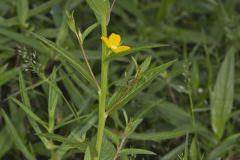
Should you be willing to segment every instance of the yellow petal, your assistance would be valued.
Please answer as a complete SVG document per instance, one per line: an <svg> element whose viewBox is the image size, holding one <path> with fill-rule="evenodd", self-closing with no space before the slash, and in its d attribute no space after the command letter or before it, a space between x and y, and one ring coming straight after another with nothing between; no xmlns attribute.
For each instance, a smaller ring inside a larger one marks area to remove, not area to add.
<svg viewBox="0 0 240 160"><path fill-rule="evenodd" d="M120 35L113 33L109 36L109 40L111 44L111 45L115 46L119 46L121 41L121 39Z"/></svg>
<svg viewBox="0 0 240 160"><path fill-rule="evenodd" d="M122 46L115 48L111 48L114 53L117 53L124 52L130 49L130 47L128 46Z"/></svg>
<svg viewBox="0 0 240 160"><path fill-rule="evenodd" d="M102 40L108 48L111 48L111 44L108 38L103 36L101 38Z"/></svg>

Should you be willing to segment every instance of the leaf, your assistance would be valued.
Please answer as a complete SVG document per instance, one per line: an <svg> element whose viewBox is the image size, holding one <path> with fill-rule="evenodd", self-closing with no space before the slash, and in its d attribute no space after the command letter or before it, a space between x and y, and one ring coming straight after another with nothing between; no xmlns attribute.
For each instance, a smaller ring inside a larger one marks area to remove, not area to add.
<svg viewBox="0 0 240 160"><path fill-rule="evenodd" d="M194 128L180 128L182 129L177 129L170 131L166 131L150 133L134 133L129 136L129 139L142 140L155 141L159 141L169 139L171 139L183 136L187 134L188 133L193 133L202 131L200 130L202 129Z"/></svg>
<svg viewBox="0 0 240 160"><path fill-rule="evenodd" d="M125 134L129 136L130 135L133 133L138 126L143 120L144 119L135 119L137 120L130 121L127 125L126 129L125 130Z"/></svg>
<svg viewBox="0 0 240 160"><path fill-rule="evenodd" d="M110 17L110 5L109 0L86 0L86 1L91 9L92 9L98 21L101 25L107 25L108 22Z"/></svg>
<svg viewBox="0 0 240 160"><path fill-rule="evenodd" d="M13 140L11 134L10 135L7 131L6 125L0 132L0 147L1 145L0 154L0 159L10 150L13 144Z"/></svg>
<svg viewBox="0 0 240 160"><path fill-rule="evenodd" d="M122 149L120 152L121 155L135 155L140 154L151 155L155 155L157 154L153 152L148 150L135 148L129 148L125 149Z"/></svg>
<svg viewBox="0 0 240 160"><path fill-rule="evenodd" d="M29 98L27 92L23 76L21 70L19 73L19 83L21 95L21 99L22 99L24 105L31 110L31 106ZM42 133L42 131L38 124L37 123L34 119L28 116L28 119L30 123L37 135ZM52 148L52 143L45 138L40 136L41 137L39 137L41 141L42 141L45 146L45 147L49 149L51 146Z"/></svg>
<svg viewBox="0 0 240 160"><path fill-rule="evenodd" d="M143 118L144 116L145 115L151 110L157 106L161 103L162 103L163 99L160 99L156 101L151 103L151 104L148 105L143 107L138 111L136 113L132 119L134 120Z"/></svg>
<svg viewBox="0 0 240 160"><path fill-rule="evenodd" d="M208 160L215 160L221 158L223 158L224 155L230 151L231 151L231 148L236 145L240 143L238 143L236 142L240 139L240 135L239 133L228 137L225 139L208 154L207 159Z"/></svg>
<svg viewBox="0 0 240 160"><path fill-rule="evenodd" d="M185 146L185 142L184 144L182 144L173 149L172 148L170 152L169 152L160 159L163 160L172 160L176 158L177 156L178 154L179 156L179 152L180 153L184 150Z"/></svg>
<svg viewBox="0 0 240 160"><path fill-rule="evenodd" d="M92 160L91 157L90 148L88 146L85 152L84 159L85 160Z"/></svg>
<svg viewBox="0 0 240 160"><path fill-rule="evenodd" d="M26 106L18 100L12 97L11 96L11 100L12 100L26 113L29 117L33 119L40 124L45 128L48 129L47 126L46 122L45 122L34 113Z"/></svg>
<svg viewBox="0 0 240 160"><path fill-rule="evenodd" d="M74 12L69 13L68 11L66 12L68 20L67 23L68 21L68 25L70 29L70 30L76 34L78 33L78 30L76 28L76 23L74 17Z"/></svg>
<svg viewBox="0 0 240 160"><path fill-rule="evenodd" d="M37 16L47 11L55 5L60 3L60 2L64 0L50 0L46 2L36 6L28 12L28 18L35 16ZM10 18L3 22L2 23L0 18L0 25L8 27L15 25L18 25L18 17L13 17L11 18Z"/></svg>
<svg viewBox="0 0 240 160"><path fill-rule="evenodd" d="M28 0L17 0L17 7L18 19L21 25L27 27L26 21L28 17L28 11L29 9L28 4L29 6Z"/></svg>
<svg viewBox="0 0 240 160"><path fill-rule="evenodd" d="M171 9L173 5L175 0L163 0L160 2L160 6L158 10L157 18L160 20L165 17L167 17L167 15L170 11L170 9Z"/></svg>
<svg viewBox="0 0 240 160"><path fill-rule="evenodd" d="M169 67L175 62L175 60L161 65L157 67L150 69L144 73L138 83L131 87L131 89L121 88L116 92L115 93L110 100L109 104L107 107L107 112L111 113L113 111L120 108L130 101L132 99L140 92L150 84L152 80L153 80L159 76L159 74L166 70Z"/></svg>
<svg viewBox="0 0 240 160"><path fill-rule="evenodd" d="M9 70L5 72L0 73L1 74L0 79L0 86L6 83L12 79L15 78L19 71L19 68L16 68Z"/></svg>
<svg viewBox="0 0 240 160"><path fill-rule="evenodd" d="M34 38L32 37L26 36L23 34L17 33L13 31L3 28L0 27L0 34L1 34L20 43L22 43L33 48L42 53L49 54L51 53L49 49L47 48L41 43Z"/></svg>
<svg viewBox="0 0 240 160"><path fill-rule="evenodd" d="M57 93L59 94L57 95L61 95L61 96L65 102L70 111L74 114L75 117L78 117L77 112L75 107L71 105L70 104L66 98L65 96L57 85L51 81L49 81L49 79L43 74L39 74L39 75L43 80L44 78L44 81L48 83L50 87L51 86L56 92Z"/></svg>
<svg viewBox="0 0 240 160"><path fill-rule="evenodd" d="M169 102L165 101L161 102L163 103L159 103L158 108L157 108L163 118L164 119L169 123L175 126L179 126L180 125L182 126L191 124L191 118L189 114L181 108L181 107Z"/></svg>
<svg viewBox="0 0 240 160"><path fill-rule="evenodd" d="M83 32L82 37L82 43L88 35L97 27L99 26L99 23L95 23L90 26Z"/></svg>
<svg viewBox="0 0 240 160"><path fill-rule="evenodd" d="M78 137L76 138L81 139L79 138L84 137L87 131L96 124L97 119L96 112L95 113L93 112L94 114L90 117L84 120L84 122L82 119L82 125L75 128L71 131L67 138L70 139ZM69 144L64 143L60 145L56 151L56 156L57 154L58 159L63 159L63 157L70 148L71 150L71 146L67 145Z"/></svg>
<svg viewBox="0 0 240 160"><path fill-rule="evenodd" d="M65 50L59 46L58 46L51 41L47 40L47 39L36 34L33 34L33 35L49 47L58 53L59 53L60 56L64 58L64 60L65 60L73 66L80 74L94 86L97 87L94 80L88 71L88 70L85 65L84 65L80 62L76 61L76 59L72 58L70 53Z"/></svg>
<svg viewBox="0 0 240 160"><path fill-rule="evenodd" d="M189 139L189 133L186 134L185 147L183 160L188 160L189 154L189 145L188 147Z"/></svg>
<svg viewBox="0 0 240 160"><path fill-rule="evenodd" d="M114 157L116 153L116 150L113 144L105 137L103 140L102 149L101 153L100 160L110 160L110 159L112 160Z"/></svg>
<svg viewBox="0 0 240 160"><path fill-rule="evenodd" d="M197 144L197 139L195 136L192 140L192 142L190 148L190 159L193 160L199 160L198 149L198 145L197 147L198 142Z"/></svg>
<svg viewBox="0 0 240 160"><path fill-rule="evenodd" d="M77 148L81 151L84 151L87 147L86 141L85 143L83 140L80 141L76 139L69 137L64 137L60 135L56 134L46 133L41 133L43 134L39 134L39 136L43 136L52 140L55 141L61 142L65 144L66 145L70 146L72 148Z"/></svg>
<svg viewBox="0 0 240 160"><path fill-rule="evenodd" d="M14 126L7 115L4 110L1 110L1 112L5 121L7 125L7 127L14 140L14 143L18 146L16 147L20 150L27 160L34 160L36 159L34 155L28 150L20 136L18 132L15 128Z"/></svg>
<svg viewBox="0 0 240 160"><path fill-rule="evenodd" d="M48 102L48 106L49 122L49 132L52 133L54 129L55 123L55 114L58 100L59 96L57 90L56 92L55 88L50 85L49 88ZM56 69L54 69L51 75L50 80L55 87L56 87L56 84L54 82L56 79Z"/></svg>
<svg viewBox="0 0 240 160"><path fill-rule="evenodd" d="M106 135L114 144L118 145L120 142L120 137L119 137L113 132L109 129L105 128L104 131L104 135Z"/></svg>
<svg viewBox="0 0 240 160"><path fill-rule="evenodd" d="M234 94L234 54L236 51L234 47L230 48L226 56L224 61L221 66L220 70L218 74L213 93L212 92L211 99L211 117L212 127L217 139L221 139L224 133L225 125L231 113Z"/></svg>
<svg viewBox="0 0 240 160"><path fill-rule="evenodd" d="M134 53L142 51L149 49L157 48L166 47L170 45L164 44L148 44L150 45L146 45L132 48L129 50L120 54L112 54L108 56L106 60L110 60L124 56Z"/></svg>
<svg viewBox="0 0 240 160"><path fill-rule="evenodd" d="M145 72L148 68L151 62L151 58L152 59L150 55L149 58L148 56L140 66L140 74Z"/></svg>

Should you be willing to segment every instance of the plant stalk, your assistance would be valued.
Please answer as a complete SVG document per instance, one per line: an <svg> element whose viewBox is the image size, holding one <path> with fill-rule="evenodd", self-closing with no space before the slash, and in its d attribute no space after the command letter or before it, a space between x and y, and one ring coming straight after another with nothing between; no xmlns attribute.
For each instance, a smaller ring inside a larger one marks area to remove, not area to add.
<svg viewBox="0 0 240 160"><path fill-rule="evenodd" d="M100 158L101 151L103 139L103 135L104 131L105 123L107 116L107 115L105 112L106 105L106 101L108 86L108 67L109 63L110 62L106 61L107 53L107 49L104 43L102 43L102 49L101 68L101 88L99 91L99 113L97 137L96 144L97 156L96 160L99 160ZM102 31L102 36L107 36L107 30L106 25L101 25Z"/></svg>

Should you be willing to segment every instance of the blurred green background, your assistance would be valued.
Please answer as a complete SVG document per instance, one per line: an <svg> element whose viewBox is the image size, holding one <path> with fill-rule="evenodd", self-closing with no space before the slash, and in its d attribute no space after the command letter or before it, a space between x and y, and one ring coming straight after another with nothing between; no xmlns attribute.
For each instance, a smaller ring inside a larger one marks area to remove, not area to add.
<svg viewBox="0 0 240 160"><path fill-rule="evenodd" d="M129 76L133 74L135 66L131 59L131 55L140 63L148 57L152 57L151 67L156 66L171 60L177 59L173 66L139 94L136 98L127 104L124 111L119 110L109 119L107 126L112 133L120 134L125 125L123 112L126 112L129 118L134 118L136 112L140 111L144 108L148 108L142 117L143 121L137 128L135 133L130 136L126 144L127 147L143 148L154 152L158 155L137 155L129 156L128 159L143 159L150 160L161 159L165 160L176 159L204 159L214 160L223 159L236 160L240 159L239 131L240 79L239 47L240 41L240 0L117 0L113 8L110 22L107 29L109 33L117 33L121 35L124 43L132 47L148 44L168 44L168 47L149 49L116 59L110 64L110 83L109 94L113 93L116 87L121 86L126 72ZM27 119L27 115L11 97L24 101L24 94L19 92L24 90L35 114L45 121L48 117L48 90L49 84L46 79L53 72L57 72L54 80L63 95L58 98L56 116L56 127L55 137L41 136L53 140L56 146L60 146L65 143L70 143L70 148L58 152L60 159L83 159L83 152L73 141L79 141L83 137L91 137L96 133L97 111L97 95L92 88L66 60L36 38L32 33L45 37L68 51L75 60L82 61L81 52L76 37L68 28L66 11L74 11L74 17L81 31L96 22L96 18L84 0L0 0L0 106L1 110L0 119L0 159L7 160L16 160L31 159L32 154L37 159L41 160L48 159L51 153L45 148L40 137L33 128L31 122ZM222 98L219 103L226 104L233 97L233 104L223 106L231 109L230 113L222 108L223 116L228 115L224 129L224 133L219 139L212 129L211 114L212 107L211 100L211 93L214 89L221 65L227 54L234 54L235 64L235 74L234 79L230 76L234 69L230 67L218 77L224 81L220 85L227 81L234 83L234 95L230 87L222 85L218 91L222 93ZM93 70L100 80L100 57L101 40L100 27L97 27L85 40L84 45ZM195 119L199 127L197 131L193 129L188 130L193 120L189 108L192 99ZM74 116L69 109L66 100L78 112L81 118L68 122ZM73 134L71 143L66 141L68 136ZM113 144L105 144L111 148Z"/></svg>

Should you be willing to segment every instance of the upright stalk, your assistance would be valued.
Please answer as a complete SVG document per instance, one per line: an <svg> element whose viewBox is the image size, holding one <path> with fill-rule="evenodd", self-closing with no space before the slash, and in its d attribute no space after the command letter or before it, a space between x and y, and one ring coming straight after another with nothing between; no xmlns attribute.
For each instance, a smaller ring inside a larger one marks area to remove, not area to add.
<svg viewBox="0 0 240 160"><path fill-rule="evenodd" d="M99 91L99 113L97 137L96 144L97 156L96 160L99 160L100 158L101 150L103 139L103 135L104 131L105 123L107 116L105 111L106 105L106 99L108 87L108 66L109 62L106 61L107 51L107 49L104 43L102 43L102 49L101 68L101 88ZM102 31L102 36L107 36L107 29L105 24L103 25L101 25Z"/></svg>

